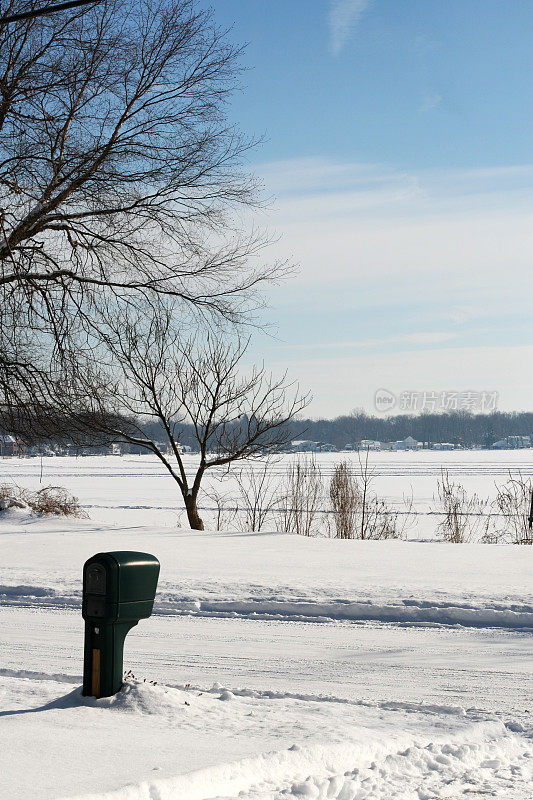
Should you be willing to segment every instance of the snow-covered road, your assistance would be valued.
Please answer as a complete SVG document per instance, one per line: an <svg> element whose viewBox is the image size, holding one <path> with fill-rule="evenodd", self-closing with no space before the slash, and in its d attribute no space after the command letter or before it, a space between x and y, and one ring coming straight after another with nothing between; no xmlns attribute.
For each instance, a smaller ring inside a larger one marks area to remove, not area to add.
<svg viewBox="0 0 533 800"><path fill-rule="evenodd" d="M80 614L68 609L0 607L0 729L11 748L2 748L0 778L10 800L39 800L86 795L103 800L200 800L238 797L242 800L277 800L295 798L338 798L342 800L441 800L529 799L533 748L530 737L530 636L521 631L345 622L313 623L158 615L140 624L128 637L124 663L137 676L116 699L96 701L79 697L83 628Z"/></svg>
<svg viewBox="0 0 533 800"><path fill-rule="evenodd" d="M386 703L421 703L453 705L521 716L531 707L531 675L532 657L531 636L528 632L439 626L400 626L378 623L314 623L156 616L134 628L127 640L124 665L140 677L171 685L191 683L205 690L216 681L233 690L242 687L264 691ZM79 613L68 611L8 608L0 608L0 649L3 654L0 676L24 669L31 672L80 676L82 667L83 622Z"/></svg>

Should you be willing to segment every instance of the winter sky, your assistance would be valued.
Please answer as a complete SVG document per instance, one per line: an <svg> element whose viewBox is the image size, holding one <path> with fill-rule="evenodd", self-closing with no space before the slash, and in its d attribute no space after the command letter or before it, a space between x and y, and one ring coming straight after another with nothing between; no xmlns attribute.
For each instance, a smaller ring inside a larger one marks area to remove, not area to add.
<svg viewBox="0 0 533 800"><path fill-rule="evenodd" d="M315 396L309 414L333 416L360 406L372 412L375 391L383 387L393 392L498 391L501 409L532 409L533 357L531 308L533 245L533 47L533 4L526 0L223 0L214 5L217 21L232 26L235 41L248 41L242 89L230 107L230 116L245 132L265 137L249 164L264 181L266 194L275 198L262 221L280 235L270 253L299 263L299 275L269 292L269 317L275 324L270 336L259 336L252 353L277 370L284 368Z"/></svg>

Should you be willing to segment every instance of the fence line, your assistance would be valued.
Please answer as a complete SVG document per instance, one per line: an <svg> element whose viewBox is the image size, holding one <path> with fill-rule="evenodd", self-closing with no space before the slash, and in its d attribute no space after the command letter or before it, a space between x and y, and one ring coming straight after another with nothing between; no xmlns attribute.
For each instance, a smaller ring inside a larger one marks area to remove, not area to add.
<svg viewBox="0 0 533 800"><path fill-rule="evenodd" d="M376 511L377 514L384 514L388 515L393 514L411 516L447 516L446 512L438 511L433 511L399 510L390 509L382 511ZM292 513L296 512L304 514L335 514L336 512L330 509L319 509L311 511L303 509L275 508L271 508L268 513ZM499 512L489 513L490 514L471 512L457 512L457 516L475 516L492 518L495 517L501 517L506 518L515 517L519 518L526 515L519 512L515 514L504 514ZM238 513L236 512L251 510L251 507L243 506L237 507L224 506L223 511ZM218 512L219 508L215 506L203 506L199 505L197 510ZM114 506L117 508L122 508L122 506Z"/></svg>

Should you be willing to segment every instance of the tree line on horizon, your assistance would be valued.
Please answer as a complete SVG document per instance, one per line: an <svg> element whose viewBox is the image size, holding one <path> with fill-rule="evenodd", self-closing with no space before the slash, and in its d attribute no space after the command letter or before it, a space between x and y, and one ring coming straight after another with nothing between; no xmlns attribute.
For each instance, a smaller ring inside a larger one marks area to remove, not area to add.
<svg viewBox="0 0 533 800"><path fill-rule="evenodd" d="M374 440L382 442L398 441L410 436L423 443L447 442L464 447L491 447L495 441L511 435L533 435L533 412L492 412L488 414L475 414L462 411L413 415L399 414L394 416L382 417L359 411L329 419L310 419L296 418L287 423L291 440L306 439L313 441L329 443L342 450L347 444L355 445L364 440ZM194 448L193 430L183 425L179 442ZM157 428L149 426L146 431L152 436L157 436Z"/></svg>
<svg viewBox="0 0 533 800"><path fill-rule="evenodd" d="M399 414L394 416L382 417L360 411L330 419L295 418L286 423L282 438L283 442L301 439L329 443L342 450L347 445L357 445L363 440L373 440L383 442L399 441L409 436L425 444L448 442L460 446L490 448L495 441L513 435L528 436L533 434L533 412L492 412L488 414L474 414L466 412L423 413L418 415ZM57 416L43 435L40 441L52 443L64 443L69 441L70 421ZM176 432L176 440L181 444L197 450L197 440L194 426L184 422ZM159 422L140 423L139 428L151 439L161 441L165 440L165 432ZM100 446L108 444L112 436L101 437L88 435L84 442L77 437L76 444L81 447ZM241 427L243 418L235 421L235 426ZM4 429L1 433L8 434L10 430ZM55 428L56 434L49 428Z"/></svg>
<svg viewBox="0 0 533 800"><path fill-rule="evenodd" d="M347 444L355 444L365 439L386 442L398 441L410 436L420 442L427 443L446 442L467 447L477 446L490 447L496 441L510 435L531 435L533 431L533 412L503 412L497 411L486 414L477 414L461 411L412 415L401 414L385 417L368 414L362 410L332 419L303 420L297 421L305 430L305 439L328 442L341 449Z"/></svg>

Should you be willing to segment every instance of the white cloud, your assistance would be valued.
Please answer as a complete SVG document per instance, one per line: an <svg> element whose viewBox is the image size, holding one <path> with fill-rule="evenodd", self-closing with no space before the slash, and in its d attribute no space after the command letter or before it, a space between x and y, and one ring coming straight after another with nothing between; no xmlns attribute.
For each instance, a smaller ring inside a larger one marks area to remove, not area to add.
<svg viewBox="0 0 533 800"><path fill-rule="evenodd" d="M337 162L321 158L262 165L259 170L269 191L277 198L265 221L280 238L272 247L271 256L289 259L300 264L300 275L271 292L272 319L281 318L278 342L270 341L262 354L268 362L291 360L290 373L315 395L311 414L337 414L359 405L371 408L374 390L384 385L392 391L413 388L498 390L507 408L526 406L523 394L526 383L533 394L533 380L524 366L531 354L516 347L525 337L533 284L533 169L531 165L462 170L397 171L385 165ZM290 346L281 350L280 341Z"/></svg>
<svg viewBox="0 0 533 800"><path fill-rule="evenodd" d="M369 4L369 0L330 0L329 22L330 36L330 47L333 54L337 55L346 43Z"/></svg>
<svg viewBox="0 0 533 800"><path fill-rule="evenodd" d="M426 96L422 105L422 111L428 111L438 106L442 101L442 96L437 93L431 93Z"/></svg>
<svg viewBox="0 0 533 800"><path fill-rule="evenodd" d="M410 193L417 186L420 195L437 201L449 198L455 202L462 197L484 197L497 196L503 203L512 193L515 198L520 190L533 191L533 164L527 164L471 169L441 169L410 171L396 169L386 164L358 162L345 162L319 157L261 163L255 168L266 183L269 190L273 191L278 199L289 197L302 197L339 191L357 191L375 189L408 189Z"/></svg>
<svg viewBox="0 0 533 800"><path fill-rule="evenodd" d="M433 345L451 341L457 337L456 333L448 332L433 331L429 332L422 332L371 339L365 339L349 341L338 341L318 342L280 345L282 349L292 350L343 349L384 347L390 345L406 344L419 345Z"/></svg>
<svg viewBox="0 0 533 800"><path fill-rule="evenodd" d="M265 220L281 237L272 251L279 257L290 257L302 266L298 279L284 288L284 294L312 289L325 293L340 289L346 302L384 305L417 298L428 304L446 302L449 316L458 322L478 315L478 309L497 306L513 301L521 306L527 297L524 287L531 287L533 239L533 169L530 165L487 170L398 172L383 166L310 160L263 165L260 170L268 188L278 198Z"/></svg>
<svg viewBox="0 0 533 800"><path fill-rule="evenodd" d="M309 410L310 415L330 417L346 413L359 406L373 412L375 390L386 388L398 397L402 391L431 392L458 391L487 392L498 391L498 407L502 410L531 410L532 379L524 365L531 363L533 356L533 345L511 347L475 347L431 349L380 354L363 354L336 358L326 357L304 361L285 361L272 365L278 373L287 368L292 378L299 380L302 387L309 387L313 394L313 402Z"/></svg>

